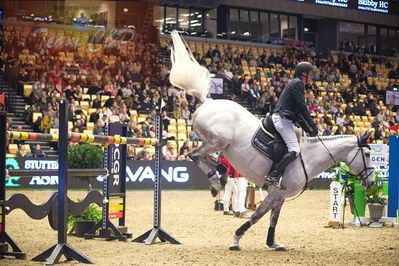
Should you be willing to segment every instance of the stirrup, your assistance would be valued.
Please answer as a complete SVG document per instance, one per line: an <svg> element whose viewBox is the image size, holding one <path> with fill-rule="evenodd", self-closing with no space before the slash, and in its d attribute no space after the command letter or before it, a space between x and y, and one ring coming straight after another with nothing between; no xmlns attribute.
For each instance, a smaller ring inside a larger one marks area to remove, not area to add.
<svg viewBox="0 0 399 266"><path fill-rule="evenodd" d="M281 176L277 178L272 177L268 176L267 176L265 180L265 184L264 185L270 186L274 186L281 190L286 190L286 187L281 185Z"/></svg>

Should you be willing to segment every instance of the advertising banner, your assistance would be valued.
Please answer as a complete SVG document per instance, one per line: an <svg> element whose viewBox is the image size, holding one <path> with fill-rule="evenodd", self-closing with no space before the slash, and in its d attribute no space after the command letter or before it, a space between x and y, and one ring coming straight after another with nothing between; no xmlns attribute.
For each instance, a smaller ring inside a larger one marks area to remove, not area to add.
<svg viewBox="0 0 399 266"><path fill-rule="evenodd" d="M381 167L381 166L385 167L387 166L388 154L388 145L386 144L370 144L371 152L370 154L373 167Z"/></svg>
<svg viewBox="0 0 399 266"><path fill-rule="evenodd" d="M162 188L169 189L205 189L209 187L207 177L193 162L187 161L163 161L161 173L161 182ZM136 161L128 160L126 168L126 189L152 189L154 186L154 161ZM11 177L7 179L6 186L16 188L51 188L55 189L58 183L58 176L33 176L31 177ZM58 162L54 159L46 159L26 158L19 160L15 158L7 158L6 163L8 169L39 169L43 170L54 169L58 169ZM68 183L68 188L86 189L88 185L77 178L71 177ZM102 177L93 178L92 182L93 188L102 189Z"/></svg>
<svg viewBox="0 0 399 266"><path fill-rule="evenodd" d="M161 173L161 186L165 189L209 189L208 178L197 165L190 161L163 161ZM153 161L138 161L128 160L126 167L126 189L152 189L154 186L154 174L155 170ZM55 189L58 183L58 176L33 176L31 177L11 177L7 179L6 186L11 188L50 188ZM33 158L26 158L18 160L15 158L7 158L6 163L8 169L39 169L43 170L54 169L58 169L58 163L56 159L49 159L43 158L39 159ZM309 184L310 187L319 188L329 188L331 181L337 175L336 171L331 172L324 172L314 178ZM82 182L77 178L71 177L68 182L68 187L78 189L87 189L87 183ZM93 188L98 189L102 189L102 177L93 177L92 184Z"/></svg>

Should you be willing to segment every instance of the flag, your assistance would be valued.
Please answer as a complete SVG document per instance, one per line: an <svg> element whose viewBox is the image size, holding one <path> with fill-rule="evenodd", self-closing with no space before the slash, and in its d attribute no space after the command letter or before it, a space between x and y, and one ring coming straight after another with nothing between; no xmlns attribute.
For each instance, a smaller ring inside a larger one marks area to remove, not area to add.
<svg viewBox="0 0 399 266"><path fill-rule="evenodd" d="M394 125L390 127L389 126L389 130L391 130L397 132L398 132L399 126L398 125Z"/></svg>

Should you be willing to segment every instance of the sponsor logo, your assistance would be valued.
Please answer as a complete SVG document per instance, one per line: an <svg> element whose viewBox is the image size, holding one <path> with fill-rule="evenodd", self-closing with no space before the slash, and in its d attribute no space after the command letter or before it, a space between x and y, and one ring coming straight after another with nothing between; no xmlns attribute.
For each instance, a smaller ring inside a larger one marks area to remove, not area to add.
<svg viewBox="0 0 399 266"><path fill-rule="evenodd" d="M18 161L14 158L7 158L6 161L6 168L9 169L20 169ZM22 185L14 183L20 179L20 177L10 177L6 179L6 187L19 187Z"/></svg>
<svg viewBox="0 0 399 266"><path fill-rule="evenodd" d="M315 0L315 3L318 4L333 6L342 7L348 7L348 0Z"/></svg>
<svg viewBox="0 0 399 266"><path fill-rule="evenodd" d="M384 13L388 13L389 5L390 4L386 1L382 1L364 0L358 0L358 9L361 10L377 12Z"/></svg>
<svg viewBox="0 0 399 266"><path fill-rule="evenodd" d="M168 167L166 172L163 168L161 171L161 176L167 181L171 183L173 182L180 183L184 183L188 182L190 177L187 167ZM150 166L145 166L147 167L139 166L135 172L132 171L130 167L126 167L126 182L142 182L148 180L154 181L155 175L153 171Z"/></svg>

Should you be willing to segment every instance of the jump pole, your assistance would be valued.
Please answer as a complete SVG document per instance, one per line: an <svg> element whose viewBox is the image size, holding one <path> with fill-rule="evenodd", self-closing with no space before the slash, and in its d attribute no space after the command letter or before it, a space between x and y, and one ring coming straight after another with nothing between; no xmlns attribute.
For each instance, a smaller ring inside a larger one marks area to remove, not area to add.
<svg viewBox="0 0 399 266"><path fill-rule="evenodd" d="M154 219L153 228L131 241L134 242L141 242L145 241L145 245L150 245L154 243L157 238L158 238L163 242L167 241L173 244L181 244L180 242L164 230L161 227L161 171L162 145L162 126L161 117L159 113L156 117L156 136L158 140L158 144L156 146L155 155L154 192Z"/></svg>
<svg viewBox="0 0 399 266"><path fill-rule="evenodd" d="M64 99L60 101L59 116L59 141L58 139L59 152L58 163L59 161L58 176L59 176L58 187L58 243L43 252L32 259L34 261L43 261L47 260L45 264L52 265L57 263L63 254L69 261L74 259L78 261L89 264L93 264L93 262L87 257L70 246L67 242L67 232L66 227L67 211L66 207L67 197L67 187L68 183L67 172L67 149L68 145L67 110L67 104Z"/></svg>
<svg viewBox="0 0 399 266"><path fill-rule="evenodd" d="M399 207L399 135L390 135L389 138L389 176L388 181L389 179L388 188L388 218L392 218L396 217L396 225L398 221L397 218ZM393 219L395 223L395 219Z"/></svg>
<svg viewBox="0 0 399 266"><path fill-rule="evenodd" d="M7 113L3 112L0 112L0 174L0 258L4 258L4 256L12 256L18 259L26 259L26 255L12 239L6 232L6 221L5 223L6 215L5 205L6 203L5 193L6 171L6 132L6 125ZM10 245L13 251L8 251L8 245Z"/></svg>
<svg viewBox="0 0 399 266"><path fill-rule="evenodd" d="M125 224L126 210L126 169L127 145L112 144L107 146L104 152L104 168L108 169L110 175L104 179L102 187L104 199L102 206L102 220L95 225L84 237L85 239L102 238L109 240L117 239L120 241L127 241L127 238L132 238L132 234L127 232L127 228ZM126 137L127 133L127 125L111 123L106 125L105 130L105 134L109 136L120 135L118 136ZM118 226L115 226L109 219L118 219Z"/></svg>

